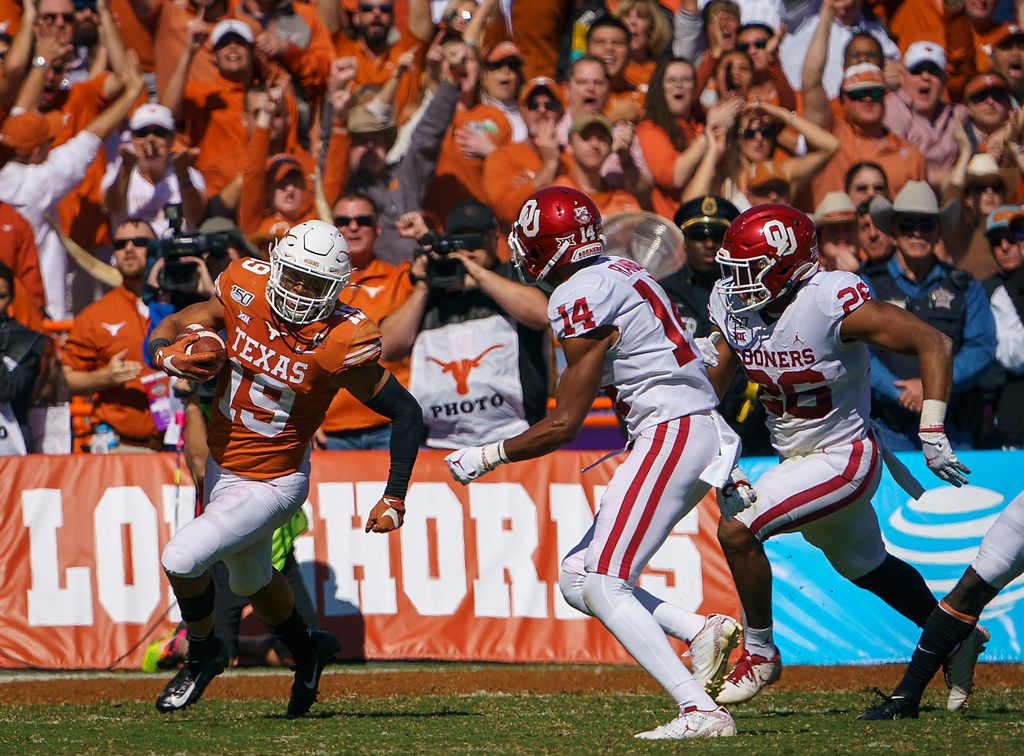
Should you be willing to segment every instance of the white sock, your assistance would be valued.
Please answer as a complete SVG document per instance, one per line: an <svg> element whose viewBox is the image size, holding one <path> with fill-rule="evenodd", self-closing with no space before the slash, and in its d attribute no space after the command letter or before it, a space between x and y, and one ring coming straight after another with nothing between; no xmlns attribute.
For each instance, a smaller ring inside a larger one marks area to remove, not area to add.
<svg viewBox="0 0 1024 756"><path fill-rule="evenodd" d="M590 572L583 582L583 597L589 609L608 629L639 664L658 681L679 706L694 705L703 711L717 708L712 700L695 680L672 648L658 623L634 595L633 587L623 580Z"/></svg>
<svg viewBox="0 0 1024 756"><path fill-rule="evenodd" d="M773 640L772 626L764 629L749 628L745 628L744 633L744 648L748 653L758 655L770 659L776 654L777 650Z"/></svg>
<svg viewBox="0 0 1024 756"><path fill-rule="evenodd" d="M665 633L689 644L697 633L703 628L707 617L686 610L679 606L658 598L636 586L634 590L634 595L644 608L650 612Z"/></svg>

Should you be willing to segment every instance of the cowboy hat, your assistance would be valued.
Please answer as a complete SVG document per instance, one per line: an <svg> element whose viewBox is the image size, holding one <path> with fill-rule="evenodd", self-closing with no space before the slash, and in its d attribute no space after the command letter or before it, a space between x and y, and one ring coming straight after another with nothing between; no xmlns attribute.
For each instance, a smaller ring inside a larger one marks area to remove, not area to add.
<svg viewBox="0 0 1024 756"><path fill-rule="evenodd" d="M940 223L943 233L949 233L959 219L960 207L959 201L953 200L940 209L934 192L928 183L923 181L908 181L896 196L893 202L882 196L875 196L870 203L870 214L874 225L886 235L896 236L895 218L901 215L922 215L935 217Z"/></svg>

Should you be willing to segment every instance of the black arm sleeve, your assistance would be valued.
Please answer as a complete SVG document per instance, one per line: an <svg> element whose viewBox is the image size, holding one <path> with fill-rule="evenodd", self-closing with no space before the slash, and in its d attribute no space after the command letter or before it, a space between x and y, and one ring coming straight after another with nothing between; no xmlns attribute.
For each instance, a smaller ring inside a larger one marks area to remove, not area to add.
<svg viewBox="0 0 1024 756"><path fill-rule="evenodd" d="M413 467L418 453L419 443L423 433L422 410L414 398L398 381L393 375L389 375L388 379L379 392L365 404L368 408L392 420L390 447L390 468L385 495L405 499Z"/></svg>

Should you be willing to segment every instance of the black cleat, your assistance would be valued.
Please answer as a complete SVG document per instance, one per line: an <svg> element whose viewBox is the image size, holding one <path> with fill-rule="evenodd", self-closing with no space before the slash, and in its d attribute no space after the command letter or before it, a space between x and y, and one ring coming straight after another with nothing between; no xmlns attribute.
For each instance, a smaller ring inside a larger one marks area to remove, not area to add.
<svg viewBox="0 0 1024 756"><path fill-rule="evenodd" d="M914 718L919 718L919 703L910 698L903 696L887 696L875 687L875 691L883 701L877 705L868 709L857 718L858 721L868 721L891 720Z"/></svg>
<svg viewBox="0 0 1024 756"><path fill-rule="evenodd" d="M229 665L229 656L226 648L218 639L216 652L213 656L197 659L186 658L184 665L167 684L156 700L156 709L164 713L182 709L199 700L209 683Z"/></svg>
<svg viewBox="0 0 1024 756"><path fill-rule="evenodd" d="M310 630L315 649L311 658L304 662L298 663L291 667L295 675L286 712L286 718L295 718L305 715L317 699L319 682L324 668L334 660L335 655L340 649L340 643L334 635L322 630Z"/></svg>

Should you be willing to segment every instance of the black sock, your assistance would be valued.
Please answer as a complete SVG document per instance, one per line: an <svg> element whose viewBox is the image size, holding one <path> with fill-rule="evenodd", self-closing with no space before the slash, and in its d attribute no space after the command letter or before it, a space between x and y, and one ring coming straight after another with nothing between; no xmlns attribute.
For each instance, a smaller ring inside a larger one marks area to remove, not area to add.
<svg viewBox="0 0 1024 756"><path fill-rule="evenodd" d="M271 629L275 637L290 650L295 661L300 663L311 658L315 650L315 646L308 627L306 623L295 608L292 613L284 622L277 625L272 625Z"/></svg>
<svg viewBox="0 0 1024 756"><path fill-rule="evenodd" d="M189 647L187 655L189 659L201 659L213 657L216 653L220 645L216 635L212 632L206 635L198 636L194 635L190 632L187 632L187 638L189 643Z"/></svg>
<svg viewBox="0 0 1024 756"><path fill-rule="evenodd" d="M899 613L913 622L919 627L924 627L936 606L937 602L919 572L909 564L891 555L887 555L882 564L867 574L851 581L859 587L875 594Z"/></svg>
<svg viewBox="0 0 1024 756"><path fill-rule="evenodd" d="M917 646L903 678L894 692L893 696L906 696L918 702L929 682L956 647L969 636L975 626L975 622L969 622L954 616L940 606L935 608L925 625Z"/></svg>

